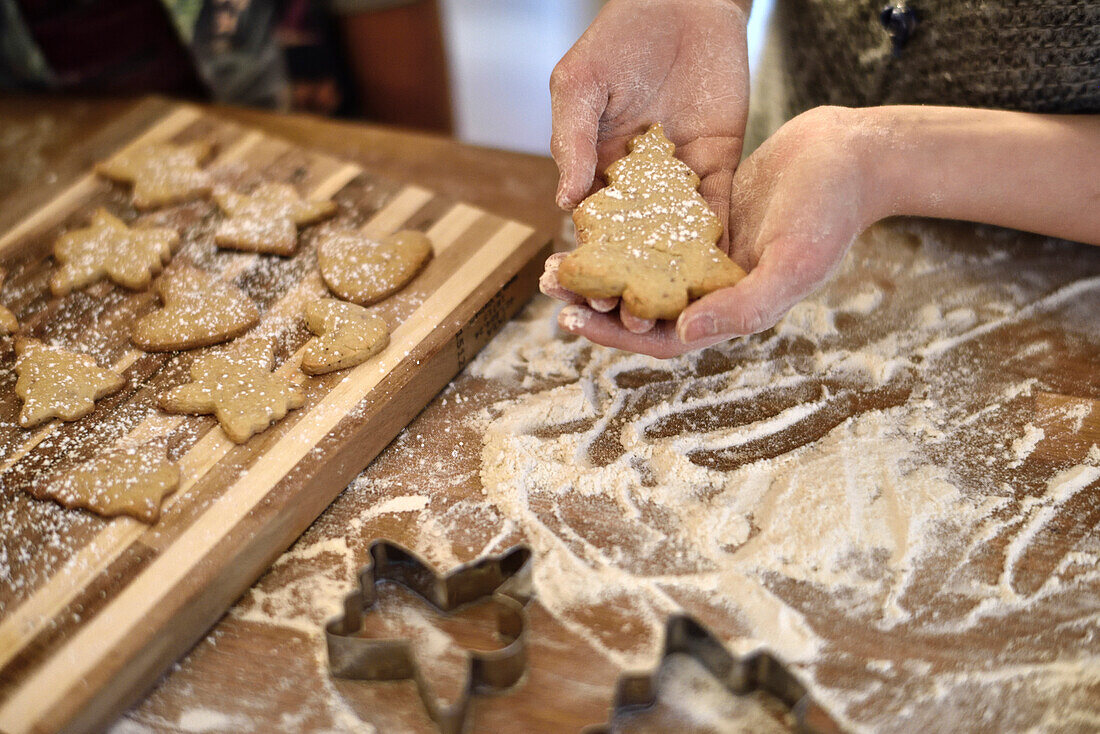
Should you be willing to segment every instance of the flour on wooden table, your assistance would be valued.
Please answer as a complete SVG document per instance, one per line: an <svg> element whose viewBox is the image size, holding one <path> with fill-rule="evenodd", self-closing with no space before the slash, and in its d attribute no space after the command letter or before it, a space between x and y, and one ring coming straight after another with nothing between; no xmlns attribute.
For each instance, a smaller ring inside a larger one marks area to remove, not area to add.
<svg viewBox="0 0 1100 734"><path fill-rule="evenodd" d="M986 335L1074 302L1077 309L1100 308L1100 278L1087 273L1030 273L1028 288L1014 283L997 252L987 259L958 255L959 266L984 272L961 299L920 307L922 275L943 273L943 266L899 273L912 290L888 295L865 284L854 298L832 287L794 308L772 333L712 350L725 356L723 372L709 375L704 354L663 362L577 342L546 339L555 306L542 300L503 332L469 369L475 375L497 379L509 374L528 391L485 410L481 477L487 501L518 523L535 550L538 597L565 624L624 667L643 665L652 652L609 645L576 611L607 604L646 626L705 597L737 622L722 632L739 651L768 646L813 680L840 657L859 669L848 642L821 631L851 627L902 657L880 661L856 687L830 687L825 676L813 686L816 697L854 730L912 730L947 712L965 729L993 718L1008 728L1085 730L1099 724L1089 692L1100 678L1100 655L1092 645L1051 648L1051 614L1090 640L1100 635L1100 541L1088 534L1037 582L1021 569L1024 556L1041 557L1037 538L1064 523L1070 500L1096 507L1099 451L1093 448L1079 465L1048 469L1037 463L1017 490L1012 481L1045 437L1044 429L1029 422L1003 437L957 429L1006 423L1040 382L1000 372L999 365L955 354ZM792 425L812 429L814 418L835 408L837 390L865 394L895 386L910 391L902 403L877 407L848 400L844 419L810 445L733 465L721 458L762 439L780 442ZM752 402L808 381L822 382L821 394L744 423ZM982 644L984 626L1020 624L1019 649L965 650ZM978 560L1007 538L1000 575L985 581ZM1019 352L1042 358L1051 345L1025 336ZM979 458L995 467L985 482L960 464ZM929 616L949 596L956 596L968 610ZM730 417L716 421L704 411L724 406ZM880 317L908 328L875 329ZM1076 430L1090 409L1075 405ZM973 389L970 395L950 394L960 383ZM936 652L923 660L919 650L930 643Z"/></svg>
<svg viewBox="0 0 1100 734"><path fill-rule="evenodd" d="M1029 423L1024 427L1024 431L1022 435L1012 441L1011 446L1015 458L1008 466L1011 468L1015 468L1021 465L1045 436L1044 430Z"/></svg>
<svg viewBox="0 0 1100 734"><path fill-rule="evenodd" d="M733 695L714 679L699 662L684 654L674 654L667 659L658 673L657 699L654 707L648 711L620 716L615 731L627 734L634 732L677 731L706 732L716 734L786 734L794 729L793 716L769 709L761 698L753 695Z"/></svg>
<svg viewBox="0 0 1100 734"><path fill-rule="evenodd" d="M323 709L326 717L354 716L326 673L321 625L337 612L373 537L416 537L415 550L441 569L522 541L534 548L537 604L601 657L627 669L651 667L667 613L684 610L702 619L738 653L767 647L789 662L820 703L851 731L973 730L1087 732L1100 727L1094 699L1100 675L1100 538L1095 531L1100 447L1087 445L1067 459L1051 449L1070 444L1091 414L1087 399L1047 410L1043 394L1090 395L1088 377L1043 369L1058 355L1084 365L1100 358L1094 316L1100 309L1100 253L1059 243L1022 242L992 233L953 244L930 225L903 223L873 230L857 245L834 281L769 332L667 362L610 350L555 332L553 304L540 296L344 494L232 611L230 619L284 626L311 637L323 691L302 706ZM701 694L689 670L667 680L672 699L693 700L680 719L714 725L735 715L720 691Z"/></svg>
<svg viewBox="0 0 1100 734"><path fill-rule="evenodd" d="M789 579L863 591L872 599L887 599L894 585L937 537L937 521L973 511L939 469L914 463L915 444L905 436L898 409L871 412L849 419L819 442L801 451L723 471L692 463L691 450L755 441L812 416L826 401L806 402L751 425L647 439L646 428L669 414L753 398L767 387L795 383L797 376L777 374L769 363L752 370L746 366L702 396L689 395L690 384L673 389L677 394L637 415L616 437L625 449L613 462L593 462L588 452L592 432L563 433L548 439L532 435L540 428L615 412L623 401L614 388L615 375L640 367L669 369L657 360L597 348L581 381L515 399L490 411L486 421L481 476L488 499L527 529L537 557L555 559L535 566L540 601L568 620L572 610L644 588L633 610L653 623L680 607L668 591L718 592L732 611L762 633L760 639L744 641L743 651L765 642L788 660L810 660L823 645L803 616L769 592L767 579L773 572ZM603 508L595 534L605 533L604 523L621 523L630 540L607 549L575 530L564 538L552 529L552 518L534 507L561 507L577 496L599 496ZM627 668L645 663L649 650L604 650ZM549 319L550 303L542 303L530 314L533 325ZM529 338L519 326L501 339ZM658 507L662 515L659 524L648 520ZM528 376L539 362L527 359ZM599 396L594 408L585 393ZM559 577L565 568L577 578ZM577 340L575 350L591 349Z"/></svg>

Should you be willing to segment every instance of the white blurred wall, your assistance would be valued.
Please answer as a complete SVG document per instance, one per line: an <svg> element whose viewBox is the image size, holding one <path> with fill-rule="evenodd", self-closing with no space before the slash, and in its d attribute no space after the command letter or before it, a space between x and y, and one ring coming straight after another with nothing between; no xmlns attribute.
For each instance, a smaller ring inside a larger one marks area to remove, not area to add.
<svg viewBox="0 0 1100 734"><path fill-rule="evenodd" d="M548 154L551 127L548 82L552 67L585 29L602 4L601 0L441 0L455 111L456 133L461 140L475 144L542 154ZM762 45L764 24L774 0L756 0L750 21L749 36L750 65L757 59Z"/></svg>

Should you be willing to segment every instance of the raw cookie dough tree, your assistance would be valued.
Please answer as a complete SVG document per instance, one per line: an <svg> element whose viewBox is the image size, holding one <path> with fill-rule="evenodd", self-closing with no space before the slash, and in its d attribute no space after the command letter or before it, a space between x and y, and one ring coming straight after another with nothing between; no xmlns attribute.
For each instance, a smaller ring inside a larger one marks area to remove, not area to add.
<svg viewBox="0 0 1100 734"><path fill-rule="evenodd" d="M156 143L122 151L106 161L98 163L95 167L96 172L109 179L133 185L132 200L136 209L150 209L200 198L209 194L212 187L210 176L199 167L212 153L211 145L204 142L195 142L184 145L177 145L166 143Z"/></svg>
<svg viewBox="0 0 1100 734"><path fill-rule="evenodd" d="M379 301L400 290L414 278L432 255L432 245L428 235L416 230L402 230L380 239L353 231L338 231L327 233L318 239L318 263L323 280L331 291L341 299L365 306Z"/></svg>
<svg viewBox="0 0 1100 734"><path fill-rule="evenodd" d="M229 217L219 225L214 237L218 246L252 252L270 253L286 256L292 256L298 247L298 228L325 219L336 212L335 202L302 199L292 185L276 182L265 182L248 195L230 191L215 191L214 197L219 206Z"/></svg>
<svg viewBox="0 0 1100 734"><path fill-rule="evenodd" d="M389 329L384 319L357 305L326 298L309 304L304 313L308 328L317 336L306 343L301 365L303 372L312 375L318 375L358 365L383 350L389 341Z"/></svg>
<svg viewBox="0 0 1100 734"><path fill-rule="evenodd" d="M46 345L34 339L16 338L15 349L17 356L15 370L18 377L14 391L24 401L18 422L25 428L34 427L54 418L72 422L93 412L95 401L121 389L127 381L117 372L99 367L90 356Z"/></svg>
<svg viewBox="0 0 1100 734"><path fill-rule="evenodd" d="M62 296L96 282L105 277L122 286L132 289L144 289L170 259L180 240L178 232L167 228L131 228L101 207L93 216L90 226L70 231L60 236L54 246L54 256L61 267L51 275L50 288L54 295Z"/></svg>
<svg viewBox="0 0 1100 734"><path fill-rule="evenodd" d="M659 122L629 142L629 154L610 165L606 174L608 185L583 201L574 211L578 248L563 260L557 275L561 286L588 298L622 297L622 306L635 316L645 319L675 319L690 300L738 282L746 273L715 245L723 232L719 221L698 192L700 179L688 166L674 157L675 146L666 138Z"/></svg>
<svg viewBox="0 0 1100 734"><path fill-rule="evenodd" d="M154 523L158 518L163 497L175 491L179 484L180 474L177 466L165 459L163 446L148 444L143 446L112 448L79 466L59 479L51 482L35 483L29 491L36 497L53 499L69 509L85 508L105 517L127 515L147 523Z"/></svg>
<svg viewBox="0 0 1100 734"><path fill-rule="evenodd" d="M163 307L147 314L137 321L132 332L133 343L147 351L161 351L184 350L221 343L243 334L259 321L259 310L243 291L213 275L189 266L174 266L156 282L155 287L163 302Z"/></svg>
<svg viewBox="0 0 1100 734"><path fill-rule="evenodd" d="M228 437L237 443L244 443L252 436L285 417L288 411L301 406L305 399L303 392L285 376L272 373L273 358L271 340L253 338L239 341L217 352L201 356L192 363L190 370L191 382L172 388L160 396L159 406L171 413L214 414Z"/></svg>

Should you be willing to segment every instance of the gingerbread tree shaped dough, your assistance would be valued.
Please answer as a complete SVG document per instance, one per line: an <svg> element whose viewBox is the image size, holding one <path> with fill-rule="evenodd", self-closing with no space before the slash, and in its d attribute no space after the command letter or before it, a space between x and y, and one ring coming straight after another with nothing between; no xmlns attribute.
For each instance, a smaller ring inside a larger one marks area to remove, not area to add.
<svg viewBox="0 0 1100 734"><path fill-rule="evenodd" d="M715 245L721 235L721 225L697 190L700 180L690 168L674 157L675 146L665 136L659 123L629 142L629 154L613 163L607 170L607 186L584 200L573 213L579 247L562 261L558 274L560 285L588 298L622 297L622 306L637 317L651 319L675 319L691 300L738 282L746 274Z"/></svg>
<svg viewBox="0 0 1100 734"><path fill-rule="evenodd" d="M190 367L191 382L171 389L160 396L159 404L164 410L175 413L214 414L228 437L238 443L244 443L252 436L285 416L289 410L299 407L304 403L304 395L299 387L284 377L272 373L272 343L266 339L246 339L218 352L201 356Z"/></svg>
<svg viewBox="0 0 1100 734"><path fill-rule="evenodd" d="M272 253L285 256L293 255L298 246L298 228L324 219L335 213L336 205L330 201L303 200L292 185L267 181L250 194L246 195L230 191L216 191L214 197L220 207L229 217L216 229L215 240L219 246L253 252Z"/></svg>
<svg viewBox="0 0 1100 734"><path fill-rule="evenodd" d="M175 491L181 478L178 467L165 458L163 448L146 445L138 447L115 447L84 463L58 480L33 490L36 496L55 500L67 508L84 508L106 517L127 515L147 523L153 523L158 519L163 497Z"/></svg>
<svg viewBox="0 0 1100 734"><path fill-rule="evenodd" d="M12 334L19 330L19 322L15 315L7 308L0 306L0 336ZM1 287L6 277L6 272L0 268L0 285Z"/></svg>
<svg viewBox="0 0 1100 734"><path fill-rule="evenodd" d="M170 272L166 272L156 283L155 287L163 302L163 308L150 312L137 321L132 332L133 343L147 351L184 350L221 343L244 333L259 321L259 312L255 304L237 287L220 279L216 276L189 266L173 266Z"/></svg>
<svg viewBox="0 0 1100 734"><path fill-rule="evenodd" d="M383 350L389 341L389 329L384 319L357 305L326 298L309 304L305 312L306 323L310 330L318 335L306 344L301 365L303 371L311 375L322 374L358 365Z"/></svg>
<svg viewBox="0 0 1100 734"><path fill-rule="evenodd" d="M121 374L111 370L100 368L90 356L45 345L34 339L17 338L15 346L17 357L15 369L18 376L14 390L24 403L19 418L20 425L29 429L56 417L70 422L93 412L95 401L121 389L126 381Z"/></svg>
<svg viewBox="0 0 1100 734"><path fill-rule="evenodd" d="M150 209L191 200L208 195L212 187L210 176L199 167L211 155L211 145L203 142L195 142L184 145L177 145L166 143L154 143L122 151L106 161L98 163L95 168L96 172L112 180L133 184L132 204L139 209Z"/></svg>
<svg viewBox="0 0 1100 734"><path fill-rule="evenodd" d="M353 231L339 231L327 233L318 240L318 263L323 280L333 293L343 299L361 305L370 305L398 291L412 280L432 255L432 244L427 235L417 230L402 230L383 238L378 239Z"/></svg>
<svg viewBox="0 0 1100 734"><path fill-rule="evenodd" d="M180 239L176 230L165 228L130 228L122 221L102 208L94 213L90 226L68 232L59 237L54 246L54 255L61 267L53 273L50 282L51 291L59 297L91 284L105 277L120 285L132 289L146 288L153 278L169 260Z"/></svg>

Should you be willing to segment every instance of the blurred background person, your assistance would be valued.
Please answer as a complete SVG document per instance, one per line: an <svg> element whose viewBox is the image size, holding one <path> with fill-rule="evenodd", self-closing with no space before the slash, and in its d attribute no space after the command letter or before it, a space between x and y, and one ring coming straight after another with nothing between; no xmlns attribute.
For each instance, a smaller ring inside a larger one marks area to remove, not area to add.
<svg viewBox="0 0 1100 734"><path fill-rule="evenodd" d="M453 126L442 28L437 0L335 0L326 4L304 0L133 0L0 0L0 88L17 91L107 95L163 94L240 105L362 117L382 122L449 133Z"/></svg>

